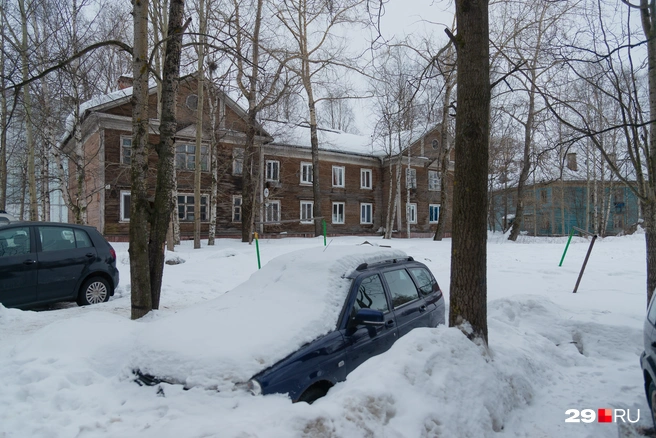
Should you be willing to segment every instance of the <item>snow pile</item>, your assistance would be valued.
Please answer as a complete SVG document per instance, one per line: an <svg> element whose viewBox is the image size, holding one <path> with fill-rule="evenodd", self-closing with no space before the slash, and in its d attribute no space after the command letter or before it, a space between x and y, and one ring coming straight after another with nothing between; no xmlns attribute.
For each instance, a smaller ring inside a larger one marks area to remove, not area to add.
<svg viewBox="0 0 656 438"><path fill-rule="evenodd" d="M123 283L109 303L80 308L70 303L52 307L56 310L35 312L0 308L0 437L81 437L199 438L360 437L474 437L635 438L652 432L639 363L645 307L644 236L598 239L577 294L571 294L590 241L573 239L562 267L558 267L567 238L545 239L523 237L517 244L493 236L488 246L488 304L489 350L474 344L455 328L417 329L397 341L388 352L368 360L314 404L292 403L284 394L255 397L243 391L217 391L198 386L185 391L182 385L139 386L133 382L132 367L141 363L199 383L217 385L229 366L234 379L245 377L284 350L290 350L312 336L304 330L292 330L275 320L255 328L256 318L295 319L301 305L312 300L314 307L303 314L317 320L316 334L331 328L322 320L337 308L338 297L324 292L341 288L341 276L358 264L359 255L347 263L323 264L327 252L397 251L369 246L356 247L364 238L346 237L333 239L326 252L316 247L322 239L260 240L263 270L257 271L254 246L225 239L196 251L190 241L175 250L186 264L166 265L161 309L138 321L130 321L129 264L126 244L115 244ZM448 301L450 239L435 243L430 239L367 240L392 245L431 267ZM639 423L566 423L566 409L629 409L634 420L640 412ZM278 297L300 285L306 294L289 293L293 308L282 313ZM243 305L239 321L228 317L227 306ZM269 345L283 333L289 335L288 344ZM300 263L304 272L287 276Z"/></svg>
<svg viewBox="0 0 656 438"><path fill-rule="evenodd" d="M305 344L334 329L352 281L346 278L359 264L406 257L403 251L367 246L330 246L296 251L276 258L254 273L248 281L217 299L194 306L170 317L157 320L145 327L140 335L133 366L142 372L184 383L187 387L199 386L224 390L231 389L234 383L247 381L255 374L279 361Z"/></svg>

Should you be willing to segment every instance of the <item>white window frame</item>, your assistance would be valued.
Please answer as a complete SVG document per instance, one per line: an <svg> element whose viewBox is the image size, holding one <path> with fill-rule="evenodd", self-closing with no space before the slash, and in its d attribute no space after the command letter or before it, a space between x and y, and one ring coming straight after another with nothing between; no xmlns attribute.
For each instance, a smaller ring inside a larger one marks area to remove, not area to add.
<svg viewBox="0 0 656 438"><path fill-rule="evenodd" d="M345 166L332 166L332 187L338 187L345 188Z"/></svg>
<svg viewBox="0 0 656 438"><path fill-rule="evenodd" d="M195 171L195 149L196 145L191 143L175 143L175 153L174 164L176 169L178 170ZM201 172L209 172L209 148L207 144L201 144L201 160L200 164L201 168ZM184 156L184 163L180 163L178 159L179 156ZM184 148L184 152L180 151L179 148Z"/></svg>
<svg viewBox="0 0 656 438"><path fill-rule="evenodd" d="M202 218L202 212L201 215L201 222L205 223L209 222L209 211L210 207L209 200L209 195L203 194L201 196L201 200L204 199L206 204L200 204L205 206L205 219ZM186 207L191 204L186 203L181 204L178 199L177 205L178 209L177 213L180 222L189 223L194 221L194 219L186 219L179 218L179 211L180 205L185 205L185 218L187 217L187 212ZM177 193L177 197L185 196L185 198L190 198L188 197L194 198L194 193Z"/></svg>
<svg viewBox="0 0 656 438"><path fill-rule="evenodd" d="M301 202L300 200L300 219L301 223L308 224L314 223L313 222L313 201L306 201L302 200ZM304 207L308 208L309 205L309 211L310 215L309 218L305 217L304 219Z"/></svg>
<svg viewBox="0 0 656 438"><path fill-rule="evenodd" d="M436 170L428 170L428 190L431 191L439 191L440 189L440 181L439 172Z"/></svg>
<svg viewBox="0 0 656 438"><path fill-rule="evenodd" d="M280 180L280 161L276 160L266 160L266 181L279 182Z"/></svg>
<svg viewBox="0 0 656 438"><path fill-rule="evenodd" d="M232 155L232 175L243 175L244 157L244 148L234 147Z"/></svg>
<svg viewBox="0 0 656 438"><path fill-rule="evenodd" d="M434 224L438 223L441 210L441 204L429 204L429 223ZM431 220L431 209L435 209L433 208L437 208L438 212L437 213L437 219L435 220Z"/></svg>
<svg viewBox="0 0 656 438"><path fill-rule="evenodd" d="M332 224L345 224L345 202L333 202L332 205ZM341 222L339 216L340 212L339 211L341 205ZM336 210L337 207L337 212Z"/></svg>
<svg viewBox="0 0 656 438"><path fill-rule="evenodd" d="M121 191L120 194L120 221L123 222L128 222L130 221L130 217L129 217L130 212L128 210L128 215L126 218L125 215L125 198L127 197L131 199L131 192L129 191Z"/></svg>
<svg viewBox="0 0 656 438"><path fill-rule="evenodd" d="M407 220L409 224L417 224L417 204L415 203L406 203L406 220Z"/></svg>
<svg viewBox="0 0 656 438"><path fill-rule="evenodd" d="M416 170L415 168L406 168L405 175L406 173L406 188L412 189L416 189L417 187Z"/></svg>
<svg viewBox="0 0 656 438"><path fill-rule="evenodd" d="M125 159L131 160L132 150L132 137L128 136L120 136L120 163L124 165L131 165L130 161L126 162ZM124 151L125 148L129 148L130 152L129 156L126 156L126 155ZM124 143L125 141L129 141L130 145L126 146Z"/></svg>
<svg viewBox="0 0 656 438"><path fill-rule="evenodd" d="M240 223L242 218L242 196L240 195L233 195L232 198L232 222L236 222ZM238 211L239 219L234 219L236 218L236 214ZM239 205L236 205L236 200L240 200Z"/></svg>
<svg viewBox="0 0 656 438"><path fill-rule="evenodd" d="M309 185L313 183L313 174L312 163L306 162L300 162L300 184L305 184Z"/></svg>
<svg viewBox="0 0 656 438"><path fill-rule="evenodd" d="M372 178L373 174L372 169L361 169L361 189L372 189L373 184L372 183Z"/></svg>
<svg viewBox="0 0 656 438"><path fill-rule="evenodd" d="M265 223L269 224L280 223L281 213L281 200L269 200L265 208ZM277 217L271 217L271 214L275 212ZM275 204L277 207L274 212L273 207Z"/></svg>
<svg viewBox="0 0 656 438"><path fill-rule="evenodd" d="M360 224L373 224L373 204L371 203L360 203ZM368 221L366 217L367 215L366 213L368 209L368 213L369 219Z"/></svg>

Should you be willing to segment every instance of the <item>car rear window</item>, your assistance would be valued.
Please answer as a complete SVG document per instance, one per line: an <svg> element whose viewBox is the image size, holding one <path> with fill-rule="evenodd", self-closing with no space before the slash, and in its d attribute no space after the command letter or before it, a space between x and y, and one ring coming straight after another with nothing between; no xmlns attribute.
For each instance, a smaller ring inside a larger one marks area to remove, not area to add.
<svg viewBox="0 0 656 438"><path fill-rule="evenodd" d="M63 227L41 226L38 229L41 241L42 251L45 252L58 251L70 249L91 247L92 244L88 234L83 230Z"/></svg>
<svg viewBox="0 0 656 438"><path fill-rule="evenodd" d="M436 288L435 286L437 282L434 279L428 270L424 268L410 268L409 270L415 280L420 293L425 296L433 292Z"/></svg>
<svg viewBox="0 0 656 438"><path fill-rule="evenodd" d="M383 274L389 287L392 300L393 307L396 308L419 298L417 289L408 272L404 269L398 269L400 270L388 271Z"/></svg>

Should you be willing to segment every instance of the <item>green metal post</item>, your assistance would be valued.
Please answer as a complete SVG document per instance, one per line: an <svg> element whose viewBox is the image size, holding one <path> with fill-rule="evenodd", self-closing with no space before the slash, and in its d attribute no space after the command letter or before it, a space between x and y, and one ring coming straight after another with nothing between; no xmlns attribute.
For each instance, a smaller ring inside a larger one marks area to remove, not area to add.
<svg viewBox="0 0 656 438"><path fill-rule="evenodd" d="M324 246L326 246L326 238L327 234L326 227L326 223L325 219L322 219L323 230L324 242Z"/></svg>
<svg viewBox="0 0 656 438"><path fill-rule="evenodd" d="M563 254L560 261L559 266L560 267L561 267L563 262L569 245L572 239L574 231L574 229L573 227L570 231L567 243Z"/></svg>
<svg viewBox="0 0 656 438"><path fill-rule="evenodd" d="M258 233L256 232L255 231L254 236L256 248L257 257L258 269L261 269L260 254L259 250L259 246Z"/></svg>

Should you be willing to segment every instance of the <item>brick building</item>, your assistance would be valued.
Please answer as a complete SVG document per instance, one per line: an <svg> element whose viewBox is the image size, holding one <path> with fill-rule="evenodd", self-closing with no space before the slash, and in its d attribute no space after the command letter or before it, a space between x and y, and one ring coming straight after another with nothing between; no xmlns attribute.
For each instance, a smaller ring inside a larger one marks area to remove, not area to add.
<svg viewBox="0 0 656 438"><path fill-rule="evenodd" d="M383 230L389 202L396 196L396 166L402 166L395 228L399 235L407 235L407 220L402 207L407 204L411 235L432 236L440 210L441 198L436 142L439 137L439 126L414 134L404 133L402 143L391 153L368 138L331 130L319 130L322 212L314 211L309 126L267 121L256 129L257 156L253 172L259 176L256 213L256 230L268 236L285 235L313 236L314 230L311 219L320 216L326 221L328 234L380 234ZM88 223L97 227L109 240L127 240L129 232L130 194L130 157L132 136L131 91L129 87L85 103L81 108L81 129L86 178L86 190L90 197L87 209ZM213 126L217 143L218 173L217 237L239 237L241 232L241 197L246 113L234 100L219 91L214 123L210 119L209 99L206 95L203 116L201 234L206 235L209 227L210 169L209 145ZM177 198L182 238L193 236L194 186L194 161L198 99L195 76L181 78L178 99L178 131L176 135ZM150 92L150 144L158 143L157 94L154 86ZM62 142L65 150L75 150L75 140L70 126ZM74 168L70 166L71 187L75 185ZM155 187L155 173L149 176L149 186ZM156 157L153 151L150 158L153 170ZM452 228L447 216L447 234Z"/></svg>

